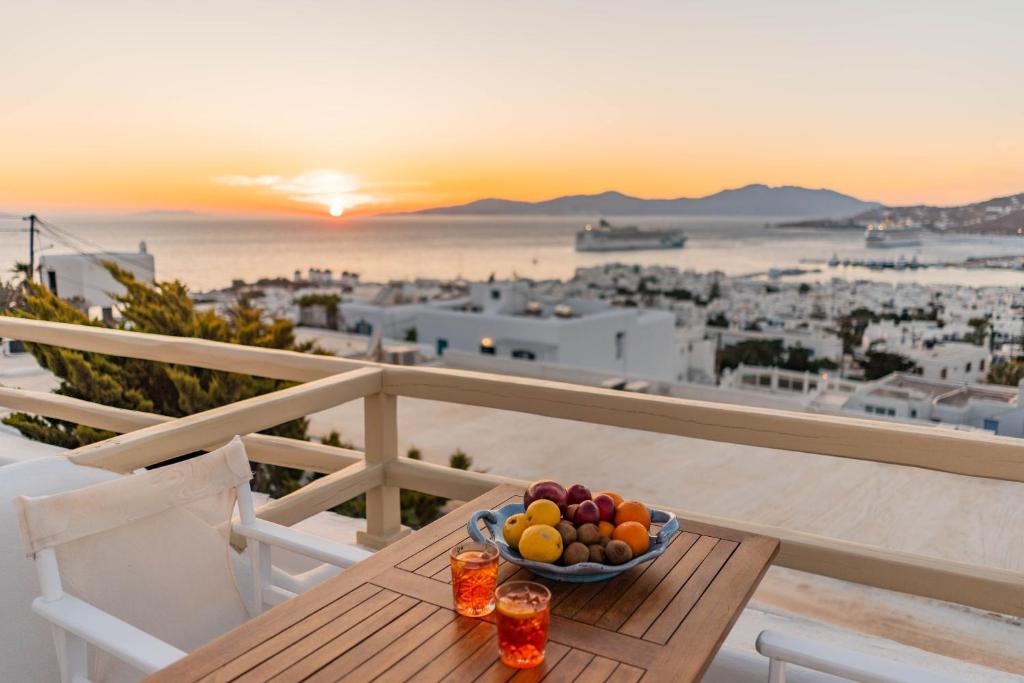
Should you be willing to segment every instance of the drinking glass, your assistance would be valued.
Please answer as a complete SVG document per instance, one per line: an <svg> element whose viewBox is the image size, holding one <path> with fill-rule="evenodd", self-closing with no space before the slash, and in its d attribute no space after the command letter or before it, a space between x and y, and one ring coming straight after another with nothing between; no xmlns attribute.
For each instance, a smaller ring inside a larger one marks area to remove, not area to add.
<svg viewBox="0 0 1024 683"><path fill-rule="evenodd" d="M525 581L516 581L503 584L495 592L497 607L496 617L499 649L502 662L509 666L517 668L531 668L543 663L549 627L551 592L540 583Z"/></svg>
<svg viewBox="0 0 1024 683"><path fill-rule="evenodd" d="M465 542L453 548L450 552L453 597L456 611L464 616L481 617L491 613L495 607L495 588L497 581L498 559L498 551L495 545L470 542Z"/></svg>

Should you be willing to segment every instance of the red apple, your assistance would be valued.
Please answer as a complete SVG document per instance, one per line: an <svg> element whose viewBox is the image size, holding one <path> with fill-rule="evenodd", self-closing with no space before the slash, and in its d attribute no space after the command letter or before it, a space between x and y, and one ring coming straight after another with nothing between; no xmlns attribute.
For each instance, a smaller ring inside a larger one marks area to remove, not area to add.
<svg viewBox="0 0 1024 683"><path fill-rule="evenodd" d="M575 514L579 504L571 504L566 507L563 515L566 520L572 523L575 523Z"/></svg>
<svg viewBox="0 0 1024 683"><path fill-rule="evenodd" d="M588 488L581 484L574 484L567 489L567 500L569 504L577 504L591 499L591 493Z"/></svg>
<svg viewBox="0 0 1024 683"><path fill-rule="evenodd" d="M574 522L577 526L588 523L596 525L600 520L600 511L596 504L592 501L584 501L578 505L574 517Z"/></svg>
<svg viewBox="0 0 1024 683"><path fill-rule="evenodd" d="M540 499L548 499L555 503L560 509L564 511L567 505L567 497L566 490L559 483L549 480L541 480L533 482L529 485L524 494L524 506L527 507L534 501Z"/></svg>
<svg viewBox="0 0 1024 683"><path fill-rule="evenodd" d="M593 503L598 507L600 515L600 521L612 522L615 516L616 507L613 499L609 496L602 494L600 494L593 498Z"/></svg>

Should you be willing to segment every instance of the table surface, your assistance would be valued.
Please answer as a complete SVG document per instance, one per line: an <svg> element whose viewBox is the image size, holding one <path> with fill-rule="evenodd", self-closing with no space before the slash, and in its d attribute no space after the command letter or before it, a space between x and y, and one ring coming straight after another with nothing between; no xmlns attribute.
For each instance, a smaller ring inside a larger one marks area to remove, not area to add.
<svg viewBox="0 0 1024 683"><path fill-rule="evenodd" d="M517 671L499 662L493 615L482 619L462 617L453 612L448 550L468 538L465 525L473 511L521 501L521 489L502 485L384 549L315 588L264 613L150 677L148 681L400 681L692 681L700 679L778 551L778 540L680 519L682 527L662 556L606 582L577 584L538 579L552 590L552 617L545 663L536 669ZM499 581L534 577L526 570L502 561L499 567Z"/></svg>

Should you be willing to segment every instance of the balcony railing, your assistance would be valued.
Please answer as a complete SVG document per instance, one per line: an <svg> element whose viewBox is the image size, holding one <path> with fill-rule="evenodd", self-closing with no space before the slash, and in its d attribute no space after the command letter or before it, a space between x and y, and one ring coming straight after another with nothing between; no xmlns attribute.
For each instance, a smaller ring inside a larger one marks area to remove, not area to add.
<svg viewBox="0 0 1024 683"><path fill-rule="evenodd" d="M198 450L215 448L242 433L252 460L328 474L294 492L264 505L257 515L288 526L365 492L367 527L358 540L379 548L407 533L400 524L399 492L402 488L466 501L501 483L524 483L489 474L462 471L398 457L397 398L408 397L520 412L687 437L937 470L964 476L1024 482L1024 440L846 418L815 415L620 392L545 381L446 369L394 366L225 343L0 317L0 336L75 349L302 382L296 386L180 419L108 407L53 394L0 388L1 406L117 432L121 435L69 452L68 457L80 464L126 472ZM675 510L681 517L777 537L783 542L776 563L795 570L1024 617L1024 573L925 556L685 510ZM259 430L360 398L364 401L365 452L258 434Z"/></svg>

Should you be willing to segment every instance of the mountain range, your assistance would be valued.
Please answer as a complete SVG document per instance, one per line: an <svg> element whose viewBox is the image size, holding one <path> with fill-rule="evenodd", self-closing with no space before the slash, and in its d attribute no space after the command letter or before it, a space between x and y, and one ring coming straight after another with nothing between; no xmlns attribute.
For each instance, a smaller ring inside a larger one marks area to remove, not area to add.
<svg viewBox="0 0 1024 683"><path fill-rule="evenodd" d="M739 188L725 190L699 198L644 199L613 191L590 195L573 195L535 202L491 198L483 199L460 205L434 208L413 212L418 215L591 215L614 216L663 215L728 215L792 217L845 217L884 206L879 203L866 201L828 189L811 189L794 186L771 187L763 184L752 184Z"/></svg>

